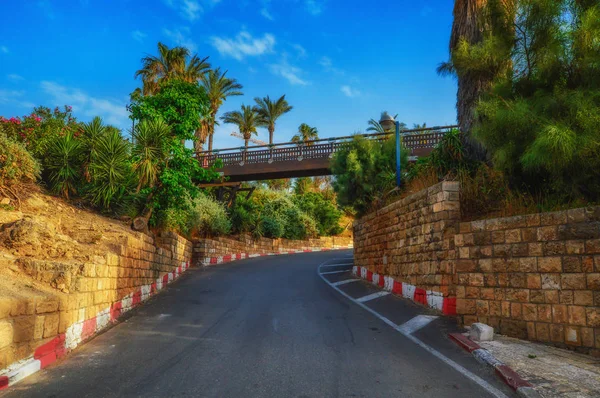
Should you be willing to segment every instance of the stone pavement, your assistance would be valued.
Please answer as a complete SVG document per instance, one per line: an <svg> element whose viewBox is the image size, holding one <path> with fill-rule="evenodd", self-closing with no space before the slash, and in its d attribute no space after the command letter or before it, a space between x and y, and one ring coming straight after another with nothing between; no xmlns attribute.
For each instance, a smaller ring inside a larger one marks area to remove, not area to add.
<svg viewBox="0 0 600 398"><path fill-rule="evenodd" d="M496 335L494 341L478 342L481 346L489 351L499 360L503 362L532 384L536 390L545 398L552 398L556 397L567 398L600 397L600 358L580 354L567 350L502 336Z"/></svg>

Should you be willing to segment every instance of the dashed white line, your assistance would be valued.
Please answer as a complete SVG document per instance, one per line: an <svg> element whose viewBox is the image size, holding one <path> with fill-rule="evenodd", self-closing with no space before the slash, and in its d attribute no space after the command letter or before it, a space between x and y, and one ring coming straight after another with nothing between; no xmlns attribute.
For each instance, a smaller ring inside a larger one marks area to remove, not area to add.
<svg viewBox="0 0 600 398"><path fill-rule="evenodd" d="M359 281L359 279L347 279L349 280L344 280L336 282L331 285L336 286L337 286L346 284L354 282Z"/></svg>
<svg viewBox="0 0 600 398"><path fill-rule="evenodd" d="M434 320L438 318L437 316L419 315L415 317L404 323L399 327L399 331L404 334L411 334L424 327Z"/></svg>
<svg viewBox="0 0 600 398"><path fill-rule="evenodd" d="M381 297L385 296L390 294L390 292L384 291L380 291L382 292L377 292L369 295L358 298L355 300L357 301L361 303L362 303Z"/></svg>
<svg viewBox="0 0 600 398"><path fill-rule="evenodd" d="M400 329L401 327L369 307L365 304L355 299L327 280L320 271L322 264L317 269L317 274L330 286L343 296L378 318L387 324L407 338L457 371L477 384L485 390L497 398L508 398L505 394L481 378L442 354L438 351L426 344L409 333Z"/></svg>

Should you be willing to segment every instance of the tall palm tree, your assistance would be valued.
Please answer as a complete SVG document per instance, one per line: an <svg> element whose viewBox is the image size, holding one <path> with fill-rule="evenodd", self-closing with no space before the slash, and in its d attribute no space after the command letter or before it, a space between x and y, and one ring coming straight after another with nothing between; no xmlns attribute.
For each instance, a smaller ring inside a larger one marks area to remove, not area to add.
<svg viewBox="0 0 600 398"><path fill-rule="evenodd" d="M227 112L220 118L223 122L237 125L241 134L243 135L245 142L245 147L248 147L248 142L252 135L252 134L257 135L257 129L260 119L252 106L241 105L241 111L233 111Z"/></svg>
<svg viewBox="0 0 600 398"><path fill-rule="evenodd" d="M456 106L458 123L463 134L464 145L468 156L473 159L486 160L486 149L471 136L471 130L475 120L474 109L481 94L491 87L492 78L488 77L468 71L464 73L457 74L458 85L457 100ZM481 17L482 11L487 4L489 0L455 0L453 14L454 18L449 46L451 57L453 52L463 41L470 45L480 43L483 39L484 28ZM440 65L438 72L442 74L456 74L451 61Z"/></svg>
<svg viewBox="0 0 600 398"><path fill-rule="evenodd" d="M219 109L227 98L231 96L238 96L243 95L241 89L244 87L234 79L226 77L227 71L221 72L220 67L209 71L200 78L201 82L207 93L209 99L210 107L209 117L203 121L201 127L196 133L196 151L201 151L207 137L209 141L208 150L212 152L214 129L216 122L216 116Z"/></svg>
<svg viewBox="0 0 600 398"><path fill-rule="evenodd" d="M305 123L302 123L298 129L298 133L292 137L292 142L293 142L299 145L304 143L307 147L313 145L312 141L318 139L318 131L316 127L312 127Z"/></svg>
<svg viewBox="0 0 600 398"><path fill-rule="evenodd" d="M266 127L269 132L269 144L273 144L273 139L275 128L275 124L278 118L284 114L290 112L293 108L285 99L285 95L282 95L280 98L273 102L269 96L262 98L255 98L256 105L255 110L259 116L260 120L259 121L261 127Z"/></svg>

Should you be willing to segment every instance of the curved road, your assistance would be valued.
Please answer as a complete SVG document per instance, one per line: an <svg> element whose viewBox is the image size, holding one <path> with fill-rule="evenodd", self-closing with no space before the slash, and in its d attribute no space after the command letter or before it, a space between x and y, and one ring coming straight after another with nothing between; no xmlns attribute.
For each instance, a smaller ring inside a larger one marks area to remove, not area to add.
<svg viewBox="0 0 600 398"><path fill-rule="evenodd" d="M351 299L367 296L379 290L359 280L336 285L344 295L328 284L351 279L352 251L340 251L255 258L204 269L191 269L167 289L131 313L126 320L79 348L64 360L28 378L0 395L4 397L106 397L129 396L159 397L168 396L221 397L491 397L515 396L508 387L445 337L452 324L442 318L424 317L419 319L434 320L408 336L400 333L373 313L381 314L392 323L400 325L427 311L421 307L390 295L366 301L361 305Z"/></svg>

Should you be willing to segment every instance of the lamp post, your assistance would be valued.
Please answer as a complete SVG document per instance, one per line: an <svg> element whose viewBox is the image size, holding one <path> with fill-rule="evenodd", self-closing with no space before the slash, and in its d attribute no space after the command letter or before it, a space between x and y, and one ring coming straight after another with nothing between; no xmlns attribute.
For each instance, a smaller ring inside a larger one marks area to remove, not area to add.
<svg viewBox="0 0 600 398"><path fill-rule="evenodd" d="M396 183L397 187L401 187L401 154L400 131L400 122L395 120L393 117L386 112L383 112L379 122L383 129L387 132L391 130L395 125L396 151Z"/></svg>

